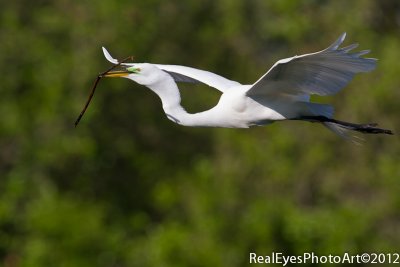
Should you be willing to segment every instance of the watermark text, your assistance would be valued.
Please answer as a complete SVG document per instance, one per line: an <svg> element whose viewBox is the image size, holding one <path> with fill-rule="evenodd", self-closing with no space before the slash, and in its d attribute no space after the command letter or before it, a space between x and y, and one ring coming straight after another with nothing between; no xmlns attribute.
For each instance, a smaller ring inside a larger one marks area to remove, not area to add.
<svg viewBox="0 0 400 267"><path fill-rule="evenodd" d="M332 264L342 264L346 263L355 264L363 264L367 263L374 264L380 264L384 263L389 264L400 264L400 253L367 253L351 255L351 254L346 252L341 255L318 255L313 252L306 252L300 255L295 256L293 255L286 255L281 252L273 252L269 255L259 255L255 253L251 252L249 255L249 262L252 264L282 264L283 267L289 264L301 264L305 263L318 264L320 263L325 264L325 263Z"/></svg>

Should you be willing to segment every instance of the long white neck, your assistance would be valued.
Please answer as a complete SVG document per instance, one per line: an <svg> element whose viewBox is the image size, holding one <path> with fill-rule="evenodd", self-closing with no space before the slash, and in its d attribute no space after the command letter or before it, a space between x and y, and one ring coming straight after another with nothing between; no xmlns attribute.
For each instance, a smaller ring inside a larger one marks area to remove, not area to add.
<svg viewBox="0 0 400 267"><path fill-rule="evenodd" d="M187 126L217 126L215 120L215 108L203 112L192 114L188 114L185 110L181 105L181 99L179 90L174 80L167 73L163 78L154 83L146 85L159 96L162 102L163 109L166 114L168 118L176 123Z"/></svg>

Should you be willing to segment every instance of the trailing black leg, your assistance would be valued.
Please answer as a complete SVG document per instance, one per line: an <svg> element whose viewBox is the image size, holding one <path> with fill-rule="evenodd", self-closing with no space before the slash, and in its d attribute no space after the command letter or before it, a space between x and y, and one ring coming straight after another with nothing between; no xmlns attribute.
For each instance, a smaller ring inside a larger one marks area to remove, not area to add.
<svg viewBox="0 0 400 267"><path fill-rule="evenodd" d="M303 120L313 122L317 122L322 123L330 129L337 133L338 128L334 129L335 126L347 130L357 131L358 132L370 134L386 134L393 135L393 132L390 130L377 127L378 125L377 123L359 124L351 123L338 120L325 117L326 116L304 116L300 117L293 120Z"/></svg>

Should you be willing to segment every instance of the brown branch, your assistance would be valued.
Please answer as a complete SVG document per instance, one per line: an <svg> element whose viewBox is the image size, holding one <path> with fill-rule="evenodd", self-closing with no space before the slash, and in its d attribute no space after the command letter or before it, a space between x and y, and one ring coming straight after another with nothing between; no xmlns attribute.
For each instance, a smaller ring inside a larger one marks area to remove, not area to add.
<svg viewBox="0 0 400 267"><path fill-rule="evenodd" d="M92 89L87 101L83 109L75 122L75 128L78 125L85 112L89 105L94 94L96 88L99 82L102 77L122 64L128 60L133 60L133 58L134 57L130 56L126 58L118 62L118 63L111 67L107 70L99 74L96 79L92 87Z"/></svg>

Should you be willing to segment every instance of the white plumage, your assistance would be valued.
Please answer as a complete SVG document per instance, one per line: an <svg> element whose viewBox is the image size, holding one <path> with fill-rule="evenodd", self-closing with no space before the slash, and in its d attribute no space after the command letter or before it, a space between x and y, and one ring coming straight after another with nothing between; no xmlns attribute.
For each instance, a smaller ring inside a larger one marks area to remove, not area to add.
<svg viewBox="0 0 400 267"><path fill-rule="evenodd" d="M353 130L366 133L384 133L391 134L391 131L377 128L375 124L356 124L344 122L333 119L333 108L329 105L309 102L310 95L314 94L323 96L335 94L350 82L356 73L368 72L374 69L376 64L376 59L360 57L370 51L366 50L354 53L349 52L358 46L355 44L343 48L338 48L347 36L344 32L331 46L319 52L283 59L275 63L269 71L253 84L249 85L243 85L210 72L184 66L141 63L123 63L125 70L110 72L104 76L109 77L125 77L149 88L157 94L161 99L164 111L169 119L179 124L189 126L247 128L254 125L264 125L275 121L288 120L304 120L323 123L326 127L345 137L345 130ZM215 107L203 112L192 114L187 113L180 104L181 100L177 82L203 83L215 88L222 92L221 98ZM103 46L103 51L107 60L114 64L118 63Z"/></svg>

